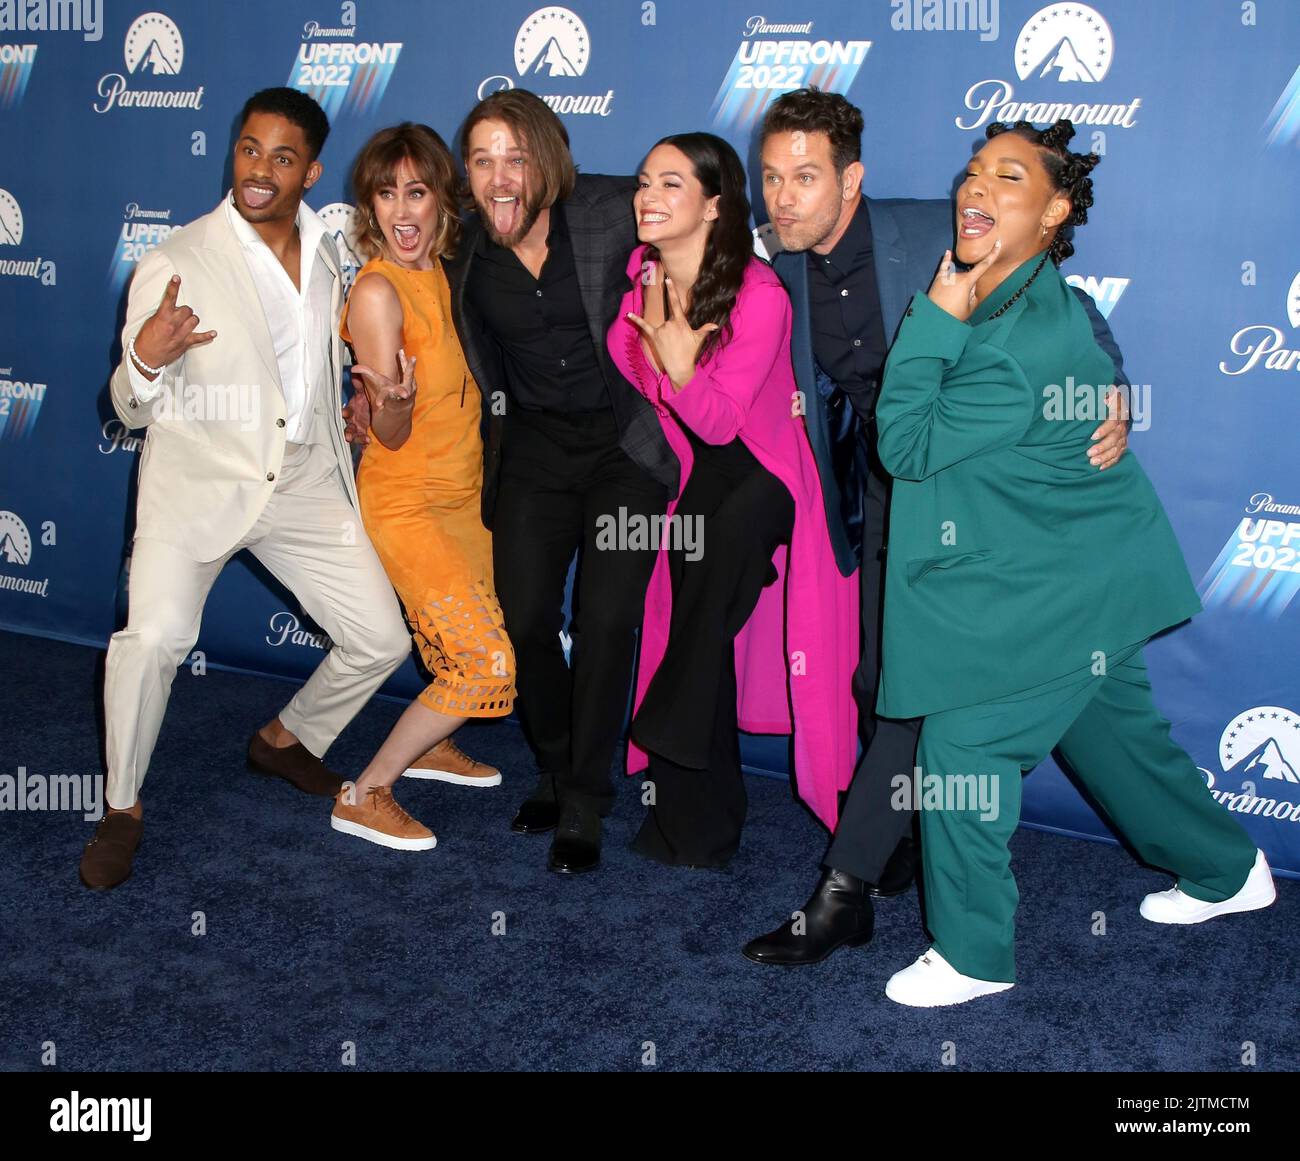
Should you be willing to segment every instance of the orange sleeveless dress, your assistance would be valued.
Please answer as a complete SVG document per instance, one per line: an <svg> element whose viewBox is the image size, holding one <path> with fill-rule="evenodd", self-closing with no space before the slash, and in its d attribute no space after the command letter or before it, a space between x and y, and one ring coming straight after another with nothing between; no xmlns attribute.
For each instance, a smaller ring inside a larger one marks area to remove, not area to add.
<svg viewBox="0 0 1300 1161"><path fill-rule="evenodd" d="M373 438L362 456L357 479L363 524L402 603L420 655L433 680L418 697L430 709L453 716L488 718L509 714L515 697L515 660L494 589L491 536L482 523L480 508L483 465L480 429L481 401L479 389L468 369L452 319L450 289L441 261L428 271L411 271L380 257L369 261L356 277L385 277L397 294L403 310L402 344L408 358L414 356L416 390L410 436L395 452ZM349 343L346 305L340 330Z"/></svg>

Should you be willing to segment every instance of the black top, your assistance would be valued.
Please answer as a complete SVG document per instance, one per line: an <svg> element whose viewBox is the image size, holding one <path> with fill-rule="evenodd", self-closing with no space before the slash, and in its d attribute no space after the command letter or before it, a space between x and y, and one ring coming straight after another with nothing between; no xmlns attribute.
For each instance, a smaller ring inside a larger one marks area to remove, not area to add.
<svg viewBox="0 0 1300 1161"><path fill-rule="evenodd" d="M602 370L598 362L577 277L572 244L561 204L551 206L546 259L536 279L512 251L496 244L481 230L475 243L476 257L469 274L467 294L502 353L507 388L514 403L525 409L572 413L598 411L611 407Z"/></svg>
<svg viewBox="0 0 1300 1161"><path fill-rule="evenodd" d="M828 255L807 252L810 304L810 324L813 352L818 364L852 402L855 410L863 417L872 415L887 352L874 260L871 226L865 201L861 201L845 233Z"/></svg>

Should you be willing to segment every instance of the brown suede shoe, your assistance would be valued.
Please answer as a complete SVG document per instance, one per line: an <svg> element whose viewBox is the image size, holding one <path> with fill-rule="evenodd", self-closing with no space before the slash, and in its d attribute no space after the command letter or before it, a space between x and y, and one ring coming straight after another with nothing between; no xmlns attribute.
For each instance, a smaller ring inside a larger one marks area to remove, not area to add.
<svg viewBox="0 0 1300 1161"><path fill-rule="evenodd" d="M248 768L255 773L282 778L298 789L309 794L325 797L335 797L342 788L343 777L327 769L321 760L299 743L283 748L274 747L265 741L258 732L249 741L247 760Z"/></svg>
<svg viewBox="0 0 1300 1161"><path fill-rule="evenodd" d="M347 799L355 794L355 787L339 791L331 818L331 825L333 829L397 850L426 850L436 847L436 837L433 832L411 816L394 800L390 786L376 789L364 796L360 804L350 805Z"/></svg>
<svg viewBox="0 0 1300 1161"><path fill-rule="evenodd" d="M134 855L142 837L143 821L123 812L109 812L99 821L94 835L84 850L79 870L81 880L85 886L95 890L109 890L126 880L131 874Z"/></svg>
<svg viewBox="0 0 1300 1161"><path fill-rule="evenodd" d="M404 772L404 777L420 779L438 780L460 785L488 787L502 784L501 772L496 768L471 758L458 747L452 738L448 737L412 763Z"/></svg>

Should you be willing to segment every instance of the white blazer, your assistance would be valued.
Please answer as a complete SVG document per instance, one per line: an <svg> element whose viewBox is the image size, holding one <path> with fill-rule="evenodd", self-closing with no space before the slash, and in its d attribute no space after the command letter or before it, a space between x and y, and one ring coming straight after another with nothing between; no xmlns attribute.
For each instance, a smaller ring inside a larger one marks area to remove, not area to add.
<svg viewBox="0 0 1300 1161"><path fill-rule="evenodd" d="M110 381L114 411L129 429L148 428L141 458L135 535L166 541L202 563L219 558L248 533L269 500L281 469L286 443L286 407L270 333L239 241L222 205L175 233L141 259L131 284L122 338L123 356ZM172 388L150 402L136 399L127 363L126 345L158 308L171 275L181 276L178 304L188 306L199 316L199 330L218 332L212 343L195 347L166 369ZM350 448L343 436L341 381L343 351L337 328L343 292L337 251L327 234L322 252L333 277L330 397L313 401L312 441L324 444L334 453L344 490L355 508L357 501Z"/></svg>

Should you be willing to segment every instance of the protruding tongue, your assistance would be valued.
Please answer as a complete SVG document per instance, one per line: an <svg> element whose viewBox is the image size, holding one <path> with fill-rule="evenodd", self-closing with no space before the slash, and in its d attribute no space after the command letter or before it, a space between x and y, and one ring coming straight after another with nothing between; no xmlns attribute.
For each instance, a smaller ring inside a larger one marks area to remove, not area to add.
<svg viewBox="0 0 1300 1161"><path fill-rule="evenodd" d="M492 207L493 225L498 234L508 237L513 231L519 206L518 198L507 201L492 201Z"/></svg>
<svg viewBox="0 0 1300 1161"><path fill-rule="evenodd" d="M274 191L267 191L245 186L244 193L246 202L250 208L257 209L266 206L274 197Z"/></svg>

